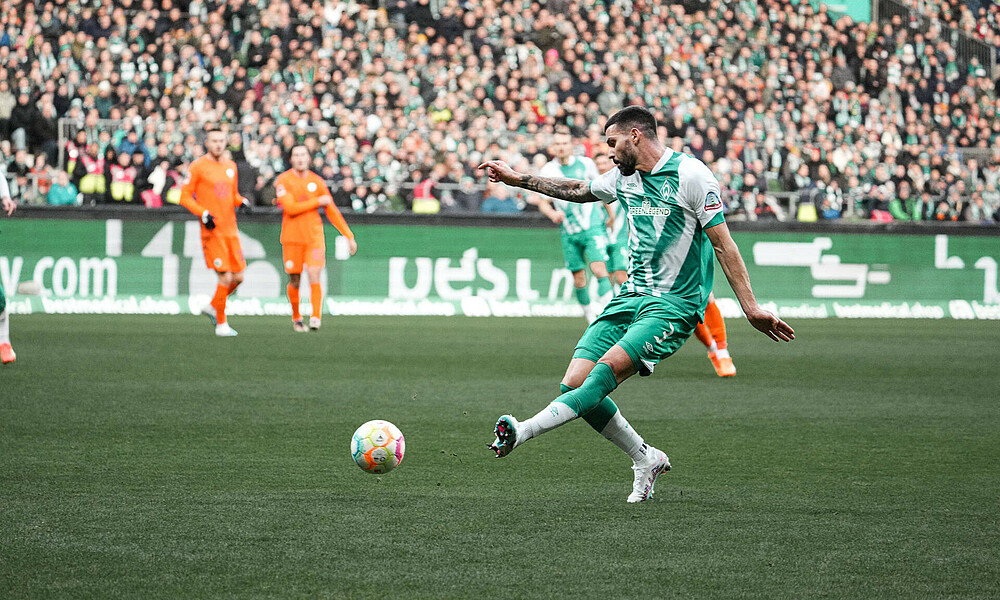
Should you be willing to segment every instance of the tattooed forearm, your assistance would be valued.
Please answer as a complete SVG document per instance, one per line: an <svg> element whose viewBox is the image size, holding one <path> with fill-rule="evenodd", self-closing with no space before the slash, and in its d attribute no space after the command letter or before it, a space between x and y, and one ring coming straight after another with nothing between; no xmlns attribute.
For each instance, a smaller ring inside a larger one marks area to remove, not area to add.
<svg viewBox="0 0 1000 600"><path fill-rule="evenodd" d="M537 192L552 197L572 202L582 203L595 201L598 199L590 191L589 182L582 180L563 178L549 178L530 175L523 175L516 185L527 190Z"/></svg>

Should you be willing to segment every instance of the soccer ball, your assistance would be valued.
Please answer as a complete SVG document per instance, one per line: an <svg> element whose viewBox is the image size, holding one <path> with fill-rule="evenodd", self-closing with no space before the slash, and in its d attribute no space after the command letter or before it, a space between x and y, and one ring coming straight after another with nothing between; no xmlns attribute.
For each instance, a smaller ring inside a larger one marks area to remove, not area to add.
<svg viewBox="0 0 1000 600"><path fill-rule="evenodd" d="M359 467L367 472L379 474L388 472L400 464L403 458L405 450L405 443L404 438L400 430L390 422L382 420L372 420L363 424L354 432L351 442L351 455Z"/></svg>

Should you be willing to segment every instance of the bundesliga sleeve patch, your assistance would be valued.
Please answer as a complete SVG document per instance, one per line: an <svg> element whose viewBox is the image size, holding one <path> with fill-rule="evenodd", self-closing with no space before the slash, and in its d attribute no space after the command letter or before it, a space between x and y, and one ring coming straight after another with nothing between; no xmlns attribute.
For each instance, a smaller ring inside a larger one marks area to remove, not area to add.
<svg viewBox="0 0 1000 600"><path fill-rule="evenodd" d="M709 191L705 199L704 210L709 211L717 210L722 208L722 203L720 197L713 191Z"/></svg>

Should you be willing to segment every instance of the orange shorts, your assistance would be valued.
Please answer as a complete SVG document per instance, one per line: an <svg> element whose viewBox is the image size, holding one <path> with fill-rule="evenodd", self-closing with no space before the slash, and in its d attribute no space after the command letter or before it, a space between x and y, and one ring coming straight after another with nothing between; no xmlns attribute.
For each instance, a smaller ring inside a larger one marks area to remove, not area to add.
<svg viewBox="0 0 1000 600"><path fill-rule="evenodd" d="M247 266L238 236L228 236L210 235L202 238L203 249L207 267L212 270L219 272L242 272Z"/></svg>
<svg viewBox="0 0 1000 600"><path fill-rule="evenodd" d="M301 273L304 265L321 268L325 266L326 259L325 258L326 252L325 243L312 243L308 244L292 243L285 243L283 246L283 261L286 273L293 274Z"/></svg>

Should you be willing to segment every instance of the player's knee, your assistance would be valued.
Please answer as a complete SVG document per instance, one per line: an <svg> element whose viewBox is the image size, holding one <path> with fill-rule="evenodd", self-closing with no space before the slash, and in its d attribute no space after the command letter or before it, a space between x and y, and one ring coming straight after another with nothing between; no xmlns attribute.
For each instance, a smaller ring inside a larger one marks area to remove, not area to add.
<svg viewBox="0 0 1000 600"><path fill-rule="evenodd" d="M591 263L591 267L592 271L596 277L603 279L608 277L608 273L607 268L605 263L601 262L595 262Z"/></svg>
<svg viewBox="0 0 1000 600"><path fill-rule="evenodd" d="M232 276L232 283L237 284L237 285L243 282L244 280L244 274L241 272L237 273L233 273Z"/></svg>
<svg viewBox="0 0 1000 600"><path fill-rule="evenodd" d="M568 388L575 389L580 387L583 383L586 378L586 374L573 374L567 373L564 377L560 383Z"/></svg>
<svg viewBox="0 0 1000 600"><path fill-rule="evenodd" d="M583 288L586 284L586 276L584 270L574 271L573 274L574 286L578 288Z"/></svg>

